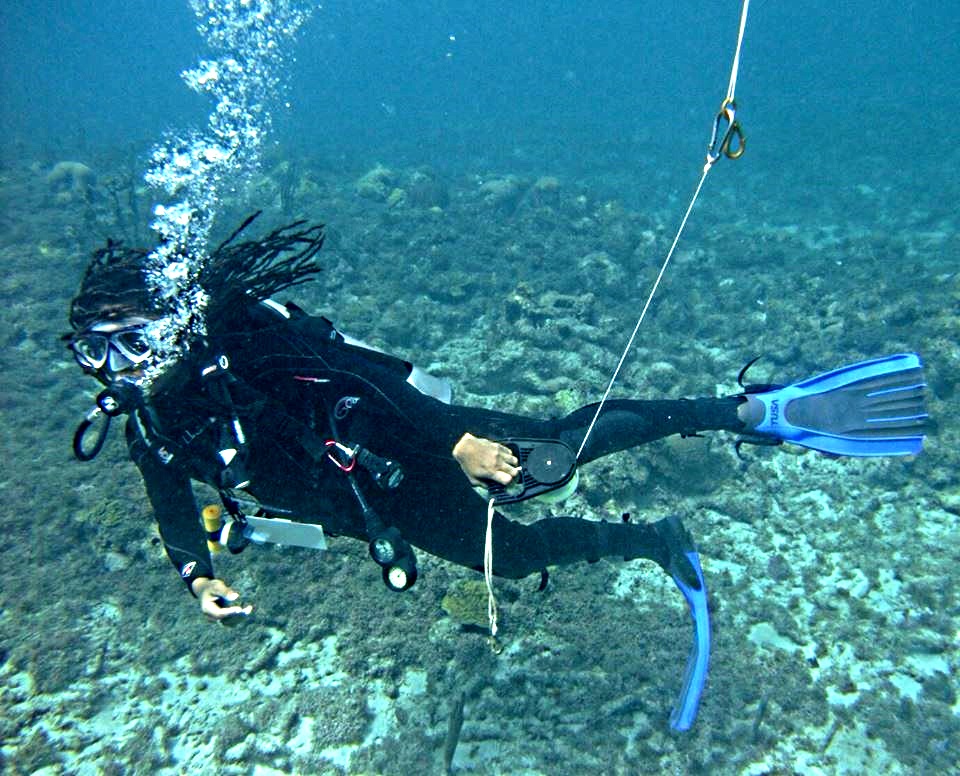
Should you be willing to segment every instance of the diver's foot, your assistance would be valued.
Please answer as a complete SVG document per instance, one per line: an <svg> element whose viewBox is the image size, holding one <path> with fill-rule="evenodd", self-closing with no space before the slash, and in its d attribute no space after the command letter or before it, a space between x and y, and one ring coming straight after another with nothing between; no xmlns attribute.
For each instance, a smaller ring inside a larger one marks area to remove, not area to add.
<svg viewBox="0 0 960 776"><path fill-rule="evenodd" d="M762 401L751 395L746 394L737 408L737 417L744 425L744 431L748 433L753 432L762 422L766 414L766 408Z"/></svg>

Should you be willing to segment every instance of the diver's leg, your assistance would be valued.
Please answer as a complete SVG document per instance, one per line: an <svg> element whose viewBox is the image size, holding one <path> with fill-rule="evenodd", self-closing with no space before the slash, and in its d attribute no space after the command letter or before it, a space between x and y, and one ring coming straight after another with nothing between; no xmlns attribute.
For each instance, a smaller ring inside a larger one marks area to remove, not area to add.
<svg viewBox="0 0 960 776"><path fill-rule="evenodd" d="M611 400L606 403L579 458L581 464L614 452L626 449L674 434L693 435L703 431L718 430L742 432L745 427L737 412L744 399L738 395L729 397L669 400ZM557 422L559 429L559 438L574 450L578 450L596 411L596 403L579 409Z"/></svg>
<svg viewBox="0 0 960 776"><path fill-rule="evenodd" d="M669 569L672 560L669 544L665 540L660 524L603 522L571 517L549 517L527 525L508 520L498 514L493 526L493 570L498 576L518 578L542 571L552 565L566 565L583 561L594 562L604 557L628 560L640 558L652 560L665 569ZM475 568L482 568L481 564L473 564Z"/></svg>
<svg viewBox="0 0 960 776"><path fill-rule="evenodd" d="M396 490L388 493L373 489L367 494L373 506L412 544L432 554L472 569L483 570L489 503L478 496L454 460L412 458L405 462L406 476ZM668 569L673 554L662 530L665 521L652 524L617 521L605 522L567 516L543 518L532 523L518 523L495 509L492 522L493 566L496 575L512 578L519 578L542 571L549 566L611 558L629 559L648 558Z"/></svg>
<svg viewBox="0 0 960 776"><path fill-rule="evenodd" d="M648 558L665 567L669 562L669 554L655 524L595 521L567 516L543 518L532 523L520 523L495 510L491 529L494 573L507 578L519 578L542 571L552 565L564 565L584 561L593 562L605 557L625 559ZM375 506L381 502L381 512L401 533L407 541L425 551L471 569L483 570L489 504L478 496L452 460L448 463L440 463L422 472L410 468L399 488L387 496L374 491L368 494Z"/></svg>
<svg viewBox="0 0 960 776"><path fill-rule="evenodd" d="M579 461L583 463L613 452L626 449L675 434L691 435L704 431L720 430L741 433L747 428L740 416L741 406L746 406L742 395L729 397L668 400L639 400L619 399L606 402ZM479 436L495 439L522 437L560 439L574 450L578 450L596 410L596 403L583 407L560 419L543 420L478 408L456 406L444 408L451 417L449 423Z"/></svg>
<svg viewBox="0 0 960 776"><path fill-rule="evenodd" d="M682 731L689 729L695 720L709 668L710 654L710 620L706 588L698 556L690 536L677 517L669 517L653 524L599 523L568 517L545 519L520 528L535 537L540 553L537 563L542 571L547 565L570 563L580 560L593 560L605 556L619 556L627 559L644 558L653 560L670 576L684 595L694 621L694 641L688 660L681 692L670 718L671 728ZM493 537L493 569L499 575L515 577L523 576L538 569L527 564L536 557L532 554L509 554L498 541L495 527Z"/></svg>

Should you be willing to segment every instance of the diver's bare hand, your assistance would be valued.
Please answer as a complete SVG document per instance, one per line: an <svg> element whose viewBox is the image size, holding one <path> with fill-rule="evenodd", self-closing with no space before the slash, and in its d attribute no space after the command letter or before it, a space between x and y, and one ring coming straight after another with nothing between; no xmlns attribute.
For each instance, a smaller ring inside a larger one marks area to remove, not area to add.
<svg viewBox="0 0 960 776"><path fill-rule="evenodd" d="M509 485L520 472L519 461L509 448L492 440L476 437L466 432L453 448L453 455L468 478L475 485L483 485L485 480L492 480L503 485Z"/></svg>
<svg viewBox="0 0 960 776"><path fill-rule="evenodd" d="M229 617L249 615L254 608L250 605L243 605L239 603L239 593L232 589L222 580L214 578L198 578L192 582L192 590L199 600L203 614L211 620L222 621Z"/></svg>

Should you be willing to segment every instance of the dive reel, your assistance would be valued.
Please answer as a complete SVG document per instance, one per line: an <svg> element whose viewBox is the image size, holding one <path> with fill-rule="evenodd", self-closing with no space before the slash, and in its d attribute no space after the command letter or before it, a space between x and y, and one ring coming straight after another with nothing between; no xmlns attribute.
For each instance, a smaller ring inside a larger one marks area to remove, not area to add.
<svg viewBox="0 0 960 776"><path fill-rule="evenodd" d="M563 500L573 493L579 482L576 455L569 446L561 441L526 438L517 438L500 441L512 451L519 461L521 472L517 480L506 486L492 482L487 485L488 492L496 505L510 504L549 494L552 500Z"/></svg>

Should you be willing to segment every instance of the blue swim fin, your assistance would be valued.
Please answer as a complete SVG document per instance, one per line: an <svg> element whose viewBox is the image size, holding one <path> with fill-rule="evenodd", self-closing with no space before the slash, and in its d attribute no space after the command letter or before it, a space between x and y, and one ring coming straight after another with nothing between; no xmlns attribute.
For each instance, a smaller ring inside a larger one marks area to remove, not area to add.
<svg viewBox="0 0 960 776"><path fill-rule="evenodd" d="M656 524L658 532L669 550L669 565L666 570L682 593L689 607L694 626L694 638L687 662L680 694L670 716L670 725L672 729L680 732L689 730L695 721L702 693L706 682L709 666L711 642L709 613L707 603L707 590L698 554L689 533L678 517L669 517Z"/></svg>
<svg viewBox="0 0 960 776"><path fill-rule="evenodd" d="M845 366L807 379L789 386L745 386L745 397L751 404L749 411L755 418L750 431L742 441L786 441L833 455L861 457L915 455L921 453L928 416L924 403L925 384L920 356L915 353L904 353Z"/></svg>

